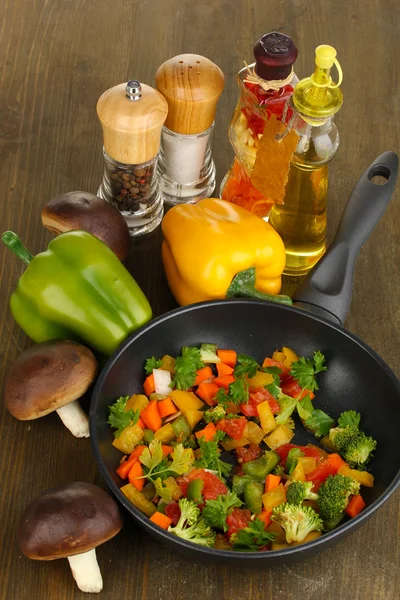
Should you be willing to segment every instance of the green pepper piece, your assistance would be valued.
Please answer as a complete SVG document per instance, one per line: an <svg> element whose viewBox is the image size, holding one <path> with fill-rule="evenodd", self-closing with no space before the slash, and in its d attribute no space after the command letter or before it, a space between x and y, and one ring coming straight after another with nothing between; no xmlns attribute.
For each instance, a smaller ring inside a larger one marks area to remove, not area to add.
<svg viewBox="0 0 400 600"><path fill-rule="evenodd" d="M250 477L241 475L234 475L232 481L232 491L238 496L242 496L244 492L244 487L245 483L252 481L253 481Z"/></svg>
<svg viewBox="0 0 400 600"><path fill-rule="evenodd" d="M143 436L142 440L145 444L149 444L153 439L154 437L154 433L152 430L148 429L144 429L143 432Z"/></svg>
<svg viewBox="0 0 400 600"><path fill-rule="evenodd" d="M252 513L261 514L262 510L262 497L264 490L264 486L261 482L255 481L250 481L244 483L244 495L245 503Z"/></svg>
<svg viewBox="0 0 400 600"><path fill-rule="evenodd" d="M16 288L10 299L10 307L15 320L30 338L37 343L53 339L67 339L80 340L104 355L111 355L129 334L150 320L152 316L151 308L144 294L130 274L112 251L96 237L85 231L69 231L54 238L48 246L48 250L33 257L24 247L14 232L4 232L2 241L29 265L20 278Z"/></svg>
<svg viewBox="0 0 400 600"><path fill-rule="evenodd" d="M204 485L204 481L200 479L194 479L188 484L187 491L187 499L197 503L202 503L202 492Z"/></svg>
<svg viewBox="0 0 400 600"><path fill-rule="evenodd" d="M279 455L273 451L266 451L264 456L252 461L247 462L243 465L243 469L244 473L253 479L257 481L264 481L266 476L275 468L279 461Z"/></svg>
<svg viewBox="0 0 400 600"><path fill-rule="evenodd" d="M185 439L190 435L192 430L188 421L185 415L181 414L175 419L171 423L172 428L175 436L179 442Z"/></svg>

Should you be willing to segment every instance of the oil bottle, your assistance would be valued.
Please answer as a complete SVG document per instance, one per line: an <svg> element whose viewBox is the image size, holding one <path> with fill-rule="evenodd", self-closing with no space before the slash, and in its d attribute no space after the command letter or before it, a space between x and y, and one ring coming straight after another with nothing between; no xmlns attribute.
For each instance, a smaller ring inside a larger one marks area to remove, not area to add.
<svg viewBox="0 0 400 600"><path fill-rule="evenodd" d="M338 130L334 122L334 116L339 110L343 101L343 96L339 86L342 81L342 70L336 58L336 51L332 46L323 45L316 47L315 68L313 75L298 82L290 101L294 111L290 123L300 138L292 159L285 191L284 204L274 204L269 214L269 222L281 236L285 245L286 255L286 263L284 274L289 276L304 275L315 265L325 252L326 248L327 195L328 189L328 164L336 154L339 144ZM337 83L333 83L330 72L334 64L340 77Z"/></svg>

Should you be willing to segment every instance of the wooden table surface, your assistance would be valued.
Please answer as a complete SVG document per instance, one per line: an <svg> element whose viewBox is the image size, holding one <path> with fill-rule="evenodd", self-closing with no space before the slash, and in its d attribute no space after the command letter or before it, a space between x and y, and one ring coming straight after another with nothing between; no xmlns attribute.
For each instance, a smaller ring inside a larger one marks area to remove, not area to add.
<svg viewBox="0 0 400 600"><path fill-rule="evenodd" d="M398 73L400 4L395 0L204 0L116 0L112 2L88 0L3 0L0 6L1 91L0 110L1 229L17 231L33 254L44 249L52 236L41 226L40 208L59 193L77 190L96 192L102 176L102 136L95 109L98 97L108 88L133 77L153 85L156 68L165 60L184 51L203 54L220 65L226 76L226 87L219 104L213 145L219 184L233 158L226 131L237 99L235 76L245 59L251 63L253 43L263 34L275 29L292 35L300 51L295 70L301 78L312 73L315 46L326 42L335 46L344 72L344 103L337 120L342 140L338 154L330 168L329 238L337 226L344 203L362 170L382 151L399 149L400 80ZM194 564L151 540L128 518L121 533L97 551L104 579L104 599L177 600L195 599L306 600L394 600L400 597L399 490L374 517L337 546L303 563L255 571ZM7 600L66 600L86 597L76 587L66 560L47 562L30 561L21 554L16 543L16 529L21 510L42 490L72 479L102 484L88 440L73 438L55 414L30 423L15 420L0 403L0 598ZM347 323L348 328L377 351L399 377L400 283L400 207L398 194L360 254L355 278L353 300ZM163 276L160 255L161 230L133 242L127 265L149 298L156 316L175 306ZM7 300L24 268L10 252L0 248L1 310L0 314L1 354L0 375L2 382L14 359L31 343L11 318Z"/></svg>

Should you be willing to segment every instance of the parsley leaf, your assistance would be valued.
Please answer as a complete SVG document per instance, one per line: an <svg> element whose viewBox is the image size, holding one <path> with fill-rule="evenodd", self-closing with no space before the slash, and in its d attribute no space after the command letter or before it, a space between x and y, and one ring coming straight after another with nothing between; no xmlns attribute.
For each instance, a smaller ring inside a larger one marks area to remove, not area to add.
<svg viewBox="0 0 400 600"><path fill-rule="evenodd" d="M264 388L268 390L271 395L276 399L278 398L281 393L281 388L274 383L272 383L264 386Z"/></svg>
<svg viewBox="0 0 400 600"><path fill-rule="evenodd" d="M237 365L234 371L235 377L241 377L246 375L250 378L255 377L256 373L260 369L260 365L251 357L245 354L239 354L237 357Z"/></svg>
<svg viewBox="0 0 400 600"><path fill-rule="evenodd" d="M279 413L275 418L276 423L281 425L285 425L289 418L290 418L298 403L298 400L287 395L282 393L280 393L277 399L279 405L281 409Z"/></svg>
<svg viewBox="0 0 400 600"><path fill-rule="evenodd" d="M248 526L231 535L230 541L234 549L241 550L252 550L257 551L262 547L269 544L273 540L276 538L276 534L265 531L265 524L261 519L257 518L253 521L249 521Z"/></svg>
<svg viewBox="0 0 400 600"><path fill-rule="evenodd" d="M330 429L334 426L335 422L328 414L323 411L319 409L315 409L311 414L305 421L305 426L318 438L319 438L328 434Z"/></svg>
<svg viewBox="0 0 400 600"><path fill-rule="evenodd" d="M351 426L359 428L361 418L361 414L353 410L342 412L338 419L338 427L344 428L347 426Z"/></svg>
<svg viewBox="0 0 400 600"><path fill-rule="evenodd" d="M193 462L193 453L191 449L186 449L180 444L176 445L171 455L173 462L169 462L168 458L163 455L161 441L153 439L150 443L148 447L144 449L139 459L145 468L145 473L144 477L154 482L158 478L162 480L168 477L172 474L181 475L188 471Z"/></svg>
<svg viewBox="0 0 400 600"><path fill-rule="evenodd" d="M311 415L314 411L314 408L309 395L308 393L304 398L298 401L297 407L297 411L301 419L301 420L305 422Z"/></svg>
<svg viewBox="0 0 400 600"><path fill-rule="evenodd" d="M153 356L145 361L145 365L144 369L146 374L149 375L153 372L153 369L157 369L161 367L162 365L162 361L161 359L157 359Z"/></svg>
<svg viewBox="0 0 400 600"><path fill-rule="evenodd" d="M179 389L185 390L193 386L196 378L196 371L205 366L201 359L200 350L195 347L183 347L182 350L181 356L176 358L174 373L172 380L172 387Z"/></svg>
<svg viewBox="0 0 400 600"><path fill-rule="evenodd" d="M202 515L210 526L222 529L225 533L228 529L228 526L226 522L226 518L233 508L239 507L243 504L236 494L230 491L229 491L224 495L219 495L216 500L207 500L202 512Z"/></svg>
<svg viewBox="0 0 400 600"><path fill-rule="evenodd" d="M163 482L160 476L153 481L155 487L156 493L166 504L170 503L173 501L172 494L172 490L170 487L164 486Z"/></svg>
<svg viewBox="0 0 400 600"><path fill-rule="evenodd" d="M287 456L286 463L286 470L289 476L291 476L296 466L297 466L298 458L299 458L305 455L304 454L299 448L292 448L289 452Z"/></svg>
<svg viewBox="0 0 400 600"><path fill-rule="evenodd" d="M169 467L170 471L179 475L186 473L190 468L194 460L193 455L192 449L187 449L180 443L175 446L175 447L171 455L172 459L172 462Z"/></svg>
<svg viewBox="0 0 400 600"><path fill-rule="evenodd" d="M221 452L218 446L219 441L225 436L224 432L217 431L217 433L211 441L206 441L202 437L198 441L201 452L200 458L194 462L196 467L209 469L218 473L219 477L228 477L233 466L219 459L220 452Z"/></svg>
<svg viewBox="0 0 400 600"><path fill-rule="evenodd" d="M325 358L320 351L315 351L312 359L309 359L302 357L297 361L292 363L290 373L298 382L303 389L314 391L319 389L315 376L319 373L328 369L324 366Z"/></svg>
<svg viewBox="0 0 400 600"><path fill-rule="evenodd" d="M112 427L116 429L114 436L118 438L121 434L124 429L130 425L134 425L138 422L139 418L139 411L135 411L132 409L126 410L126 405L130 397L129 395L125 397L120 397L113 405L109 406L109 413L108 424Z"/></svg>
<svg viewBox="0 0 400 600"><path fill-rule="evenodd" d="M249 387L246 381L242 378L238 378L230 384L227 391L222 388L219 389L215 397L218 404L224 407L230 402L236 405L248 402L249 398Z"/></svg>

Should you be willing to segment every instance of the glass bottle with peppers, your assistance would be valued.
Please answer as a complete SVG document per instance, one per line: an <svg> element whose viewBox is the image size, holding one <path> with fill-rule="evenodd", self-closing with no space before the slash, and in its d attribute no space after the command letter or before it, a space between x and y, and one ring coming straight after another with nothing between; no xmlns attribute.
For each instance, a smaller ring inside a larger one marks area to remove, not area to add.
<svg viewBox="0 0 400 600"><path fill-rule="evenodd" d="M336 58L336 51L332 46L322 45L316 48L315 69L311 76L300 81L296 86L290 101L292 115L289 126L298 134L297 147L292 157L283 204L274 204L269 215L269 222L280 235L285 245L286 258L284 274L291 276L303 276L319 261L326 249L327 204L328 182L328 163L335 157L339 144L339 134L333 118L343 103L343 96L339 86L342 81L342 70ZM339 83L333 83L330 74L331 68L335 65L339 75Z"/></svg>
<svg viewBox="0 0 400 600"><path fill-rule="evenodd" d="M271 115L282 121L286 103L293 93L298 79L294 72L293 68L298 52L293 40L288 36L277 32L273 32L265 35L256 42L253 51L256 62L241 69L236 77L239 88L239 99L229 129L229 138L235 152L235 158L231 168L221 184L220 195L222 199L230 201L249 210L262 217L268 216L272 203L251 183L251 175L256 159L259 141L263 134L265 126ZM266 171L266 177L270 176Z"/></svg>

